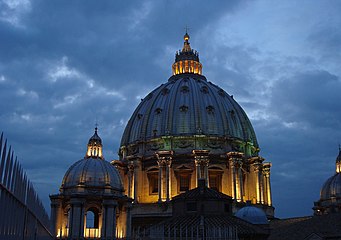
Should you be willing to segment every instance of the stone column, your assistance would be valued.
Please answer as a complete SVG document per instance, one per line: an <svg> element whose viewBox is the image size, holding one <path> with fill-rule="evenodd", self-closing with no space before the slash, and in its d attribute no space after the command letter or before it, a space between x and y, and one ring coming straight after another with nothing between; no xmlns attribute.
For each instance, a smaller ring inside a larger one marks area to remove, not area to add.
<svg viewBox="0 0 341 240"><path fill-rule="evenodd" d="M136 203L138 202L139 178L138 180L140 170L141 160L139 156L132 155L132 156L127 157L128 159L128 171L130 171L130 173L127 173L130 174L131 181L131 185L130 190L131 196L127 195L130 197L134 199L134 203ZM129 185L129 179L128 178L128 185ZM129 174L128 176L128 177L129 178ZM129 188L128 191L129 193Z"/></svg>
<svg viewBox="0 0 341 240"><path fill-rule="evenodd" d="M158 178L158 201L161 202L162 202L162 198L163 186L162 182L163 174L162 175L163 166L162 161L157 160L159 161L157 161L159 169Z"/></svg>
<svg viewBox="0 0 341 240"><path fill-rule="evenodd" d="M158 183L159 197L158 201L160 202L164 200L164 199L168 202L170 199L170 183L169 185L170 177L170 168L172 160L173 151L158 151L156 154L158 160L157 161L159 168L159 176ZM164 169L165 171L162 170Z"/></svg>
<svg viewBox="0 0 341 240"><path fill-rule="evenodd" d="M262 161L263 163L264 159L260 157L255 157L250 160L253 161L253 168L255 173L256 183L256 193L257 203L262 204L264 203L263 198L263 185L262 172L263 166Z"/></svg>
<svg viewBox="0 0 341 240"><path fill-rule="evenodd" d="M237 181L237 200L243 202L243 182L242 165L242 160L239 160L238 162Z"/></svg>
<svg viewBox="0 0 341 240"><path fill-rule="evenodd" d="M168 202L170 199L170 170L171 160L168 160L166 163L166 201Z"/></svg>
<svg viewBox="0 0 341 240"><path fill-rule="evenodd" d="M265 193L265 197L264 195L267 205L272 206L272 199L271 190L270 177L270 173L271 163L264 163L263 166L263 174L265 181L264 185L266 190L264 191Z"/></svg>
<svg viewBox="0 0 341 240"><path fill-rule="evenodd" d="M84 200L82 199L75 198L71 198L70 202L71 206L71 216L70 223L71 221L69 232L69 236L73 239L82 239L84 236Z"/></svg>
<svg viewBox="0 0 341 240"><path fill-rule="evenodd" d="M133 161L129 161L128 166L128 197L133 198L135 197L133 195L134 191L133 185L134 181L134 165Z"/></svg>
<svg viewBox="0 0 341 240"><path fill-rule="evenodd" d="M132 236L131 237L132 233L131 235L132 230L131 227L132 229L131 220L131 204L129 203L125 203L127 204L126 207L126 240L130 240Z"/></svg>
<svg viewBox="0 0 341 240"><path fill-rule="evenodd" d="M229 163L231 179L231 183L232 197L233 197L235 201L243 201L243 190L242 169L242 165L244 154L240 152L228 152L227 155Z"/></svg>
<svg viewBox="0 0 341 240"><path fill-rule="evenodd" d="M194 155L195 162L197 174L197 187L198 185L198 180L204 178L205 180L205 185L208 186L208 181L209 177L208 175L209 157L209 150L193 150L192 152Z"/></svg>
<svg viewBox="0 0 341 240"><path fill-rule="evenodd" d="M112 199L104 199L103 201L102 228L101 230L102 234L102 238L107 239L115 239L116 235L116 213L117 201L116 201Z"/></svg>

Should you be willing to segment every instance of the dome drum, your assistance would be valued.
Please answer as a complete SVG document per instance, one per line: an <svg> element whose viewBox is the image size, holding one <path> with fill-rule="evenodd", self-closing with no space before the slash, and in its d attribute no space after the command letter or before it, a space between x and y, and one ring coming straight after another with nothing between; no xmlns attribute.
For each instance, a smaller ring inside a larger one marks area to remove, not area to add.
<svg viewBox="0 0 341 240"><path fill-rule="evenodd" d="M210 155L214 155L219 156L226 153L226 152L237 151L245 153L246 157L257 156L259 149L256 147L254 147L252 142L244 142L238 139L225 137L213 137L202 135L198 136L197 135L193 136L181 136L163 137L155 138L145 142L138 142L134 144L131 144L127 147L123 146L120 150L120 155L122 160L127 158L127 156L142 155L146 158L151 157L155 155L155 151L172 149L178 154L186 154L191 155L192 149L205 149L210 151Z"/></svg>

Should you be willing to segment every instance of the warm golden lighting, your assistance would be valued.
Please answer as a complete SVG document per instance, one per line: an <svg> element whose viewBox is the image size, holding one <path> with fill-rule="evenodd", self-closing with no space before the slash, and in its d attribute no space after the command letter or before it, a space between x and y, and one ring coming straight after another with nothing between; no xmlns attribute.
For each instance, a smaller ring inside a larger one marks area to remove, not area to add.
<svg viewBox="0 0 341 240"><path fill-rule="evenodd" d="M202 74L202 65L199 61L199 56L198 52L191 49L189 41L190 38L187 32L186 33L183 40L185 40L184 45L182 50L176 53L176 58L174 63L172 66L172 71L173 75L181 74L186 73Z"/></svg>
<svg viewBox="0 0 341 240"><path fill-rule="evenodd" d="M99 158L103 159L102 148L101 138L98 136L97 132L98 130L96 126L94 135L89 139L89 142L87 146L86 158Z"/></svg>
<svg viewBox="0 0 341 240"><path fill-rule="evenodd" d="M84 235L85 237L94 238L100 238L100 232L99 228L85 228Z"/></svg>

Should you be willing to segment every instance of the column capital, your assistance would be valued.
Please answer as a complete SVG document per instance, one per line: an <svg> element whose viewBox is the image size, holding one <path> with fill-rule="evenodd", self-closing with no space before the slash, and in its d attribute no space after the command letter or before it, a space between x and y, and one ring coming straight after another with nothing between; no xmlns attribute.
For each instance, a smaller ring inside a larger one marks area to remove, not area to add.
<svg viewBox="0 0 341 240"><path fill-rule="evenodd" d="M158 160L157 161L157 162L159 166L159 167L164 166L170 166L172 161L173 151L159 151L155 153L156 156Z"/></svg>
<svg viewBox="0 0 341 240"><path fill-rule="evenodd" d="M259 156L255 156L257 157L253 157L249 158L249 160L251 164L254 163L262 163L265 159Z"/></svg>
<svg viewBox="0 0 341 240"><path fill-rule="evenodd" d="M130 160L127 165L128 171L130 172L134 172L135 167L136 167L134 163L134 161Z"/></svg>
<svg viewBox="0 0 341 240"><path fill-rule="evenodd" d="M227 152L226 154L229 160L238 159L242 159L244 157L244 153L240 152Z"/></svg>
<svg viewBox="0 0 341 240"><path fill-rule="evenodd" d="M197 166L202 164L208 166L209 160L209 152L211 151L207 150L193 150L192 152L194 155L195 161L195 165Z"/></svg>
<svg viewBox="0 0 341 240"><path fill-rule="evenodd" d="M73 197L70 199L70 204L74 206L80 206L84 204L85 203L85 199L81 198Z"/></svg>
<svg viewBox="0 0 341 240"><path fill-rule="evenodd" d="M272 163L266 162L268 163L264 163L263 166L262 170L264 175L267 177L271 176L270 175L271 170L270 172L271 164Z"/></svg>
<svg viewBox="0 0 341 240"><path fill-rule="evenodd" d="M118 204L116 200L110 199L104 199L103 202L104 207L105 206L116 207Z"/></svg>

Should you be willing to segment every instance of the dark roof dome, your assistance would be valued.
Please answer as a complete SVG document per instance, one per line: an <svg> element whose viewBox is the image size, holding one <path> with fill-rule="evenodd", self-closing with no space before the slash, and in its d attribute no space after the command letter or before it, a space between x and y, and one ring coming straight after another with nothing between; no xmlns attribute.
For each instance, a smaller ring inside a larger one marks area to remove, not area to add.
<svg viewBox="0 0 341 240"><path fill-rule="evenodd" d="M76 188L80 186L88 187L102 188L107 187L112 188L118 190L122 190L123 188L120 176L116 168L108 162L99 158L86 158L78 161L71 166L66 173L63 179L62 188Z"/></svg>
<svg viewBox="0 0 341 240"><path fill-rule="evenodd" d="M98 135L96 126L94 135L90 139L88 143L86 155L84 158L74 163L67 171L64 176L63 181L61 187L61 191L66 191L71 190L71 192L75 192L79 193L84 191L84 189L97 189L96 192L107 189L111 192L116 192L120 193L123 191L123 187L121 179L118 170L112 165L108 162L104 160L102 153L102 143L101 139Z"/></svg>
<svg viewBox="0 0 341 240"><path fill-rule="evenodd" d="M341 198L341 149L339 146L339 153L336 159L336 173L325 182L321 190L320 195L320 200L322 201L329 200L333 198Z"/></svg>
<svg viewBox="0 0 341 240"><path fill-rule="evenodd" d="M202 134L223 137L228 136L237 138L243 141L251 141L254 146L258 146L254 130L246 114L237 102L221 88L208 81L203 76L187 74L182 74L171 77L168 82L155 89L144 98L135 111L129 121L123 135L121 145L126 145L138 141L142 141L160 136L175 135L198 135Z"/></svg>
<svg viewBox="0 0 341 240"><path fill-rule="evenodd" d="M268 224L268 220L264 211L256 207L249 205L242 208L236 212L235 216L248 222L254 224Z"/></svg>
<svg viewBox="0 0 341 240"><path fill-rule="evenodd" d="M336 173L325 182L321 190L320 197L321 200L328 200L334 197L337 198L341 198L341 173Z"/></svg>
<svg viewBox="0 0 341 240"><path fill-rule="evenodd" d="M248 146L251 150L245 155L251 155L259 151L256 136L253 128L246 114L239 104L228 94L222 89L216 85L208 81L205 76L201 75L202 69L198 53L191 48L188 41L189 37L187 33L184 37L185 42L182 51L178 52L173 67L173 76L166 82L148 94L140 103L131 117L126 127L121 140L121 157L125 155L123 152L125 148L131 148L127 154L129 155L134 154L142 149L137 149L139 144L146 144L154 139L159 139L165 136L195 138L195 136L204 136L211 137L213 142L208 144L205 148L219 149L223 149L218 154L222 154L232 150L239 151L244 151L241 149L232 149L232 142L237 143L238 146ZM182 149L188 148L189 153L193 150L194 143L186 142L182 141L181 143L173 143L172 148L178 146ZM151 142L151 146L145 146L142 151L150 150L151 154L160 147ZM142 154L146 155L144 151Z"/></svg>

